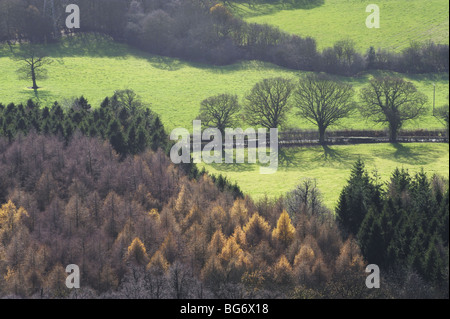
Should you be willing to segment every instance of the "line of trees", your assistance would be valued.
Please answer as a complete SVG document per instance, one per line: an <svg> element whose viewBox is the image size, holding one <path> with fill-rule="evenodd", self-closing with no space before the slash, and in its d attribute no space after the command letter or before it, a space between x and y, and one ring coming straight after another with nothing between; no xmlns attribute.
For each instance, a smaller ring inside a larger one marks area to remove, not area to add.
<svg viewBox="0 0 450 319"><path fill-rule="evenodd" d="M448 181L438 176L429 177L423 172L412 175L405 169L396 169L392 174L389 182L384 188L376 178L369 175L362 161L358 161L354 166L348 184L342 191L336 211L336 217L345 235L357 238L364 258L370 263L376 264L387 271L402 273L413 272L448 294L449 267L448 263L449 257L448 243L449 239L449 194Z"/></svg>
<svg viewBox="0 0 450 319"><path fill-rule="evenodd" d="M260 126L268 129L284 127L288 116L292 114L292 109L296 110L298 115L312 123L318 127L320 144L326 144L326 130L340 120L352 115L358 108L364 118L372 120L377 123L387 124L389 128L389 136L392 143L397 141L398 132L406 121L418 118L426 113L427 96L417 90L413 84L401 78L387 76L373 78L366 87L361 90L359 96L360 103L355 103L355 91L351 85L344 83L324 74L309 74L300 78L296 84L292 79L280 78L269 78L257 83L245 97L244 106L239 105L237 96L229 94L222 94L208 98L201 103L199 118L205 127L217 127L223 132L225 127L235 127L239 122L240 118L247 123L254 126ZM448 117L444 111L449 107L443 107L441 117L445 122Z"/></svg>
<svg viewBox="0 0 450 319"><path fill-rule="evenodd" d="M105 34L118 41L125 42L148 52L156 54L221 65L233 63L240 60L262 60L293 69L324 72L345 75L354 75L365 70L380 69L408 73L449 72L449 46L430 42L424 43L414 43L400 53L394 53L375 48L368 48L367 54L359 54L356 50L353 42L349 40L338 41L334 46L319 52L315 40L309 37L304 38L286 33L273 26L249 23L232 15L227 7L213 0L159 1L155 0L75 0L70 2L79 5L83 21L80 29L67 29L65 25L64 1L55 1L55 7L50 11L49 6L44 10L44 0L0 0L0 41L18 41L29 40L35 43L43 43L60 39L62 34L93 32Z"/></svg>
<svg viewBox="0 0 450 319"><path fill-rule="evenodd" d="M105 98L99 108L92 109L90 104L83 96L64 103L65 105L56 102L50 107L42 107L31 99L25 105L12 103L6 106L0 104L0 136L6 136L11 142L18 133L27 134L31 131L44 134L58 135L68 143L74 133L78 130L84 135L95 137L100 137L109 141L115 150L123 157L129 154L137 154L143 151L148 147L156 151L159 147L166 150L168 146L168 139L163 126L159 118L132 90L117 90L113 96Z"/></svg>
<svg viewBox="0 0 450 319"><path fill-rule="evenodd" d="M123 160L128 155L135 155L141 153L148 148L154 151L161 149L168 155L172 144L168 137L158 115L151 111L148 104L142 101L140 97L131 89L117 90L111 97L106 97L98 108L92 108L87 99L83 97L66 100L62 103L55 102L51 107L43 106L30 99L26 104L17 104L11 103L5 106L0 103L0 137L5 137L12 143L17 136L33 133L45 135L56 136L68 144L75 135L79 133L85 136L107 140ZM244 195L236 183L231 183L224 175L211 176L215 185L222 191L229 191L236 198ZM198 178L206 174L205 169L199 170L193 163L181 165L181 169L191 178Z"/></svg>

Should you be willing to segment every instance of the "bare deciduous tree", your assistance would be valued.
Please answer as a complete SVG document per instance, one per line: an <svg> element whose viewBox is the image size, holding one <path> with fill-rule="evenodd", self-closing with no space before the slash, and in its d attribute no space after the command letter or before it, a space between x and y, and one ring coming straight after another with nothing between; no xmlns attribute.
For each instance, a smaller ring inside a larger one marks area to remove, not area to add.
<svg viewBox="0 0 450 319"><path fill-rule="evenodd" d="M398 132L403 125L405 121L415 119L425 113L425 105L428 99L427 96L417 90L413 84L401 78L387 76L385 77L378 77L371 80L368 86L362 89L360 95L363 102L361 112L364 117L369 118L378 123L388 123L389 127L389 138L392 143L397 143Z"/></svg>
<svg viewBox="0 0 450 319"><path fill-rule="evenodd" d="M237 121L237 116L240 110L240 106L236 95L226 94L221 94L219 95L210 97L204 100L201 104L199 118L204 126L209 127L216 127L223 135L225 132L225 128L229 128L234 127Z"/></svg>
<svg viewBox="0 0 450 319"><path fill-rule="evenodd" d="M247 122L252 125L260 125L265 128L270 129L279 127L285 123L288 113L291 109L292 105L289 100L294 89L294 85L290 79L278 77L266 79L256 84L251 91L246 97L247 102L244 109L244 115Z"/></svg>
<svg viewBox="0 0 450 319"><path fill-rule="evenodd" d="M298 114L317 126L319 130L319 143L325 144L325 133L328 127L334 124L343 118L347 117L355 108L355 104L353 100L354 91L351 85L338 82L325 75L312 74L300 79L295 95L296 106L299 110Z"/></svg>
<svg viewBox="0 0 450 319"><path fill-rule="evenodd" d="M36 90L39 88L37 84L37 80L47 78L47 70L45 67L51 64L53 61L46 53L45 51L38 47L33 45L25 45L20 48L19 52L15 53L14 58L15 60L23 62L23 65L17 70L20 78L32 81L32 89Z"/></svg>

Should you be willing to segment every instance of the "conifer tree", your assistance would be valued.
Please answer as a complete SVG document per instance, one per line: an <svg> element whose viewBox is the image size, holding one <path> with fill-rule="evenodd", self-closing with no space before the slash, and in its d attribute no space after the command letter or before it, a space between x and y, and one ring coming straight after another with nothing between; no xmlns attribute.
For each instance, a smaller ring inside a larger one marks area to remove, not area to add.
<svg viewBox="0 0 450 319"><path fill-rule="evenodd" d="M282 244L284 248L287 248L289 245L293 240L295 236L295 229L291 222L291 220L286 210L284 210L280 216L277 223L277 227L273 230L272 235L275 239L276 239Z"/></svg>

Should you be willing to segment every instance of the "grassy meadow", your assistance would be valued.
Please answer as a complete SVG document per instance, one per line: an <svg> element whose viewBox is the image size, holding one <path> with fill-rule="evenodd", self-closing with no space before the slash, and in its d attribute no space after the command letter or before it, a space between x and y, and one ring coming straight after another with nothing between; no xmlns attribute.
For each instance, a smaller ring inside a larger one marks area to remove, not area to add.
<svg viewBox="0 0 450 319"><path fill-rule="evenodd" d="M84 95L94 107L98 107L104 98L112 95L115 90L131 88L160 115L168 132L177 127L192 128L192 121L198 114L201 101L210 96L222 93L237 94L242 101L246 93L259 81L265 78L279 76L295 79L306 72L285 69L268 63L253 61L246 61L227 66L216 67L148 54L108 40L95 41L89 38L85 40L75 38L61 43L49 45L47 49L54 61L48 68L48 79L37 82L41 88L36 92L30 89L31 82L19 79L16 71L21 64L11 59L11 54L7 45L0 48L0 103L6 104L11 102L20 103L30 98L37 99L45 106L49 106L55 101L63 102L73 97ZM449 74L428 74L422 75L404 76L407 80L411 81L429 97L429 113L418 121L406 123L405 128L422 129L442 128L442 124L432 116L433 83L436 83L436 105L448 104ZM342 120L340 124L330 129L381 129L371 122L367 122L356 112L353 117ZM365 85L375 73L354 77L340 77L339 79L354 85L356 92ZM288 127L307 129L316 129L312 124L296 116L294 110L289 118Z"/></svg>
<svg viewBox="0 0 450 319"><path fill-rule="evenodd" d="M257 199L266 196L272 198L282 195L291 190L305 178L315 179L318 187L322 192L324 203L329 209L334 209L340 193L348 180L352 166L359 158L363 159L369 172L376 171L381 183L387 181L395 168L403 168L408 169L410 173L418 172L423 168L428 175L438 174L447 178L449 177L449 144L426 144L412 143L410 144L377 144L332 146L325 148L319 146L313 147L282 149L280 151L278 172L270 175L260 175L259 164L201 164L209 173L226 175L230 181L235 182L240 186L244 193L248 194Z"/></svg>
<svg viewBox="0 0 450 319"><path fill-rule="evenodd" d="M370 46L397 51L407 47L411 41L423 41L432 40L437 43L449 43L449 3L445 0L379 0L375 2L356 0L324 0L322 5L314 6L307 8L294 8L292 4L281 2L274 5L269 3L249 6L245 4L234 5L232 9L234 13L242 17L249 22L264 23L276 26L285 31L303 36L310 36L316 39L320 49L331 46L338 40L345 39L352 39L355 43L358 50L364 53ZM366 19L370 13L366 13L366 6L373 3L380 7L380 29L368 29L365 24Z"/></svg>

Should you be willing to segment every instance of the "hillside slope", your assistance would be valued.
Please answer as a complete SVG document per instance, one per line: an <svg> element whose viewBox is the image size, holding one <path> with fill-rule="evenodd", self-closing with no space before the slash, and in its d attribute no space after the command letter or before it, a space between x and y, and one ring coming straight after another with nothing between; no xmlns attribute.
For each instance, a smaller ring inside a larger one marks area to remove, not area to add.
<svg viewBox="0 0 450 319"><path fill-rule="evenodd" d="M356 0L326 0L323 5L309 9L296 9L289 5L279 5L264 4L256 5L250 8L245 5L239 5L233 6L233 11L250 22L265 23L276 26L285 31L303 36L310 36L316 39L320 49L331 46L338 40L350 38L355 42L356 46L361 52L365 52L370 46L397 51L407 47L411 41L424 41L431 40L437 43L449 44L449 3L445 0L431 0L427 1L417 0L380 0L375 2L380 8L380 29L369 29L364 25L369 13L366 13L366 6L372 2Z"/></svg>

